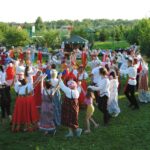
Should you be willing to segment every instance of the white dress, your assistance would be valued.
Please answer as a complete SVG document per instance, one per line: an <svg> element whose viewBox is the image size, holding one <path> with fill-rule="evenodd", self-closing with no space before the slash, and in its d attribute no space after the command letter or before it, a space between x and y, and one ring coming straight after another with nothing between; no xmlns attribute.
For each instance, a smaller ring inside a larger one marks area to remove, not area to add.
<svg viewBox="0 0 150 150"><path fill-rule="evenodd" d="M118 79L114 79L110 80L110 90L109 88L110 92L110 96L108 102L108 106L107 109L108 107L108 112L114 116L118 116L119 112L120 114L120 109L118 103L118 86L119 84Z"/></svg>

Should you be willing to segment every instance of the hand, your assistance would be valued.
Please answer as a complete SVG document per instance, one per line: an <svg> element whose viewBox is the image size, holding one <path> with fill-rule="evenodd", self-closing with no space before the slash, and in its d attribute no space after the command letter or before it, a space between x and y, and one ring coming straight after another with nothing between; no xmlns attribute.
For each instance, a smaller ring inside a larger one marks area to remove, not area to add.
<svg viewBox="0 0 150 150"><path fill-rule="evenodd" d="M58 76L58 79L61 80L62 74L61 72Z"/></svg>
<svg viewBox="0 0 150 150"><path fill-rule="evenodd" d="M88 86L88 89L92 89L92 86Z"/></svg>
<svg viewBox="0 0 150 150"><path fill-rule="evenodd" d="M48 76L45 74L44 74L42 75L42 79L44 79Z"/></svg>

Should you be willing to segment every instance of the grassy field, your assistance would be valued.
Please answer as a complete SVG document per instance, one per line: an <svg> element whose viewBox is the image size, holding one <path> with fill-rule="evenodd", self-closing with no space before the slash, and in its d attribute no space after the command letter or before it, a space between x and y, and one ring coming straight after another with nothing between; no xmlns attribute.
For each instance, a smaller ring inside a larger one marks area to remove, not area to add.
<svg viewBox="0 0 150 150"><path fill-rule="evenodd" d="M98 49L115 49L122 48L126 48L130 46L129 43L128 43L125 41L113 41L115 42L109 41L105 41L107 42L95 42L93 48Z"/></svg>
<svg viewBox="0 0 150 150"><path fill-rule="evenodd" d="M12 133L10 130L10 126L8 122L5 127L0 126L0 150L149 150L150 148L149 139L150 141L150 104L140 104L140 110L133 111L127 107L128 102L127 101L123 94L120 94L119 99L119 103L121 110L121 114L116 118L112 118L109 125L106 127L103 126L102 113L96 108L95 112L94 117L101 126L97 129L92 128L92 133L88 135L82 134L81 138L77 138L67 139L63 137L66 132L66 128L60 127L57 131L56 135L53 137L49 136L45 136L39 131L31 133L22 133L24 132L16 133ZM80 111L79 119L80 127L82 128L84 127L84 123L85 109ZM13 103L15 98L13 93Z"/></svg>
<svg viewBox="0 0 150 150"><path fill-rule="evenodd" d="M71 139L67 139L63 136L66 134L66 128L62 127L58 128L55 137L48 136L44 136L42 132L39 131L31 133L19 132L21 133L13 133L11 132L9 123L8 122L4 128L0 123L0 150L150 150L150 146L149 142L150 138L150 104L140 104L140 110L132 110L127 107L128 103L127 99L125 97L122 93L119 96L119 105L121 109L120 115L116 118L112 118L109 125L106 127L103 126L102 113L96 108L94 115L95 120L101 125L97 130L92 127L92 133L88 135L82 134L80 138L75 137ZM85 110L81 110L79 116L79 123L81 128L84 128ZM15 98L15 94L12 94L13 98L12 110L14 104ZM123 82L124 85L124 79ZM123 84L122 87L123 90Z"/></svg>

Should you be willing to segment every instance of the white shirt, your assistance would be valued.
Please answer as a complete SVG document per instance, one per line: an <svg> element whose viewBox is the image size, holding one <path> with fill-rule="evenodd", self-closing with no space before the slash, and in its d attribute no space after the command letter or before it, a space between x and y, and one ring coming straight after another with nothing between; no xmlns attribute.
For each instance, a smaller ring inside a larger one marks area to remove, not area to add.
<svg viewBox="0 0 150 150"><path fill-rule="evenodd" d="M57 78L51 78L50 82L51 80L51 84L54 88L55 87L58 85L59 81Z"/></svg>
<svg viewBox="0 0 150 150"><path fill-rule="evenodd" d="M96 86L89 86L88 88L92 89L94 91L99 91L100 97L106 96L105 95L109 97L110 95L109 88L110 90L110 82L108 78L102 78L101 81L100 80L97 84L97 88Z"/></svg>
<svg viewBox="0 0 150 150"><path fill-rule="evenodd" d="M89 77L88 76L87 72L83 72L85 73L80 74L79 73L78 80L85 80Z"/></svg>
<svg viewBox="0 0 150 150"><path fill-rule="evenodd" d="M128 68L124 70L120 69L120 73L125 74L127 74L129 78L128 83L130 85L136 85L137 83L136 79L137 73L137 68L133 66L129 67Z"/></svg>
<svg viewBox="0 0 150 150"><path fill-rule="evenodd" d="M6 73L1 71L0 71L0 85L2 85L6 83Z"/></svg>
<svg viewBox="0 0 150 150"><path fill-rule="evenodd" d="M80 94L81 90L80 88L75 89L71 89L68 87L64 85L63 81L60 81L59 84L60 87L63 92L65 93L66 97L72 99L70 98L77 99L78 99Z"/></svg>
<svg viewBox="0 0 150 150"><path fill-rule="evenodd" d="M26 93L26 87L28 89L28 93L29 93L33 91L33 85L30 83L27 84L22 86L19 82L16 82L15 85L15 90L18 94L19 95L25 95Z"/></svg>
<svg viewBox="0 0 150 150"><path fill-rule="evenodd" d="M93 83L95 83L95 84L99 82L101 80L101 76L100 75L99 70L101 67L102 66L97 66L99 67L94 68L91 73L93 74Z"/></svg>

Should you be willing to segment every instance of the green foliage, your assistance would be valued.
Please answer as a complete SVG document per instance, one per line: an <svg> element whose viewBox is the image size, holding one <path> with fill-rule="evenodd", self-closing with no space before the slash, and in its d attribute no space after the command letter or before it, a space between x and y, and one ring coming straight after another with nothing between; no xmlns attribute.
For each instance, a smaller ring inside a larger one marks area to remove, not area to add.
<svg viewBox="0 0 150 150"><path fill-rule="evenodd" d="M129 47L129 43L125 41L113 41L115 42L109 41L105 41L107 42L95 42L93 48L96 49L112 49L125 48Z"/></svg>
<svg viewBox="0 0 150 150"><path fill-rule="evenodd" d="M57 30L49 30L43 33L44 41L46 45L46 47L51 47L53 49L59 46L60 46L60 42L59 31Z"/></svg>
<svg viewBox="0 0 150 150"><path fill-rule="evenodd" d="M105 29L104 29L100 31L99 40L103 42L107 40L108 40L109 36L109 32Z"/></svg>
<svg viewBox="0 0 150 150"><path fill-rule="evenodd" d="M10 27L5 33L4 37L5 37L4 41L5 45L10 46L24 46L29 43L29 38L28 34L25 30L19 29L18 29L15 27Z"/></svg>
<svg viewBox="0 0 150 150"><path fill-rule="evenodd" d="M44 30L45 28L45 24L43 22L41 17L38 17L35 22L35 29L38 31Z"/></svg>

